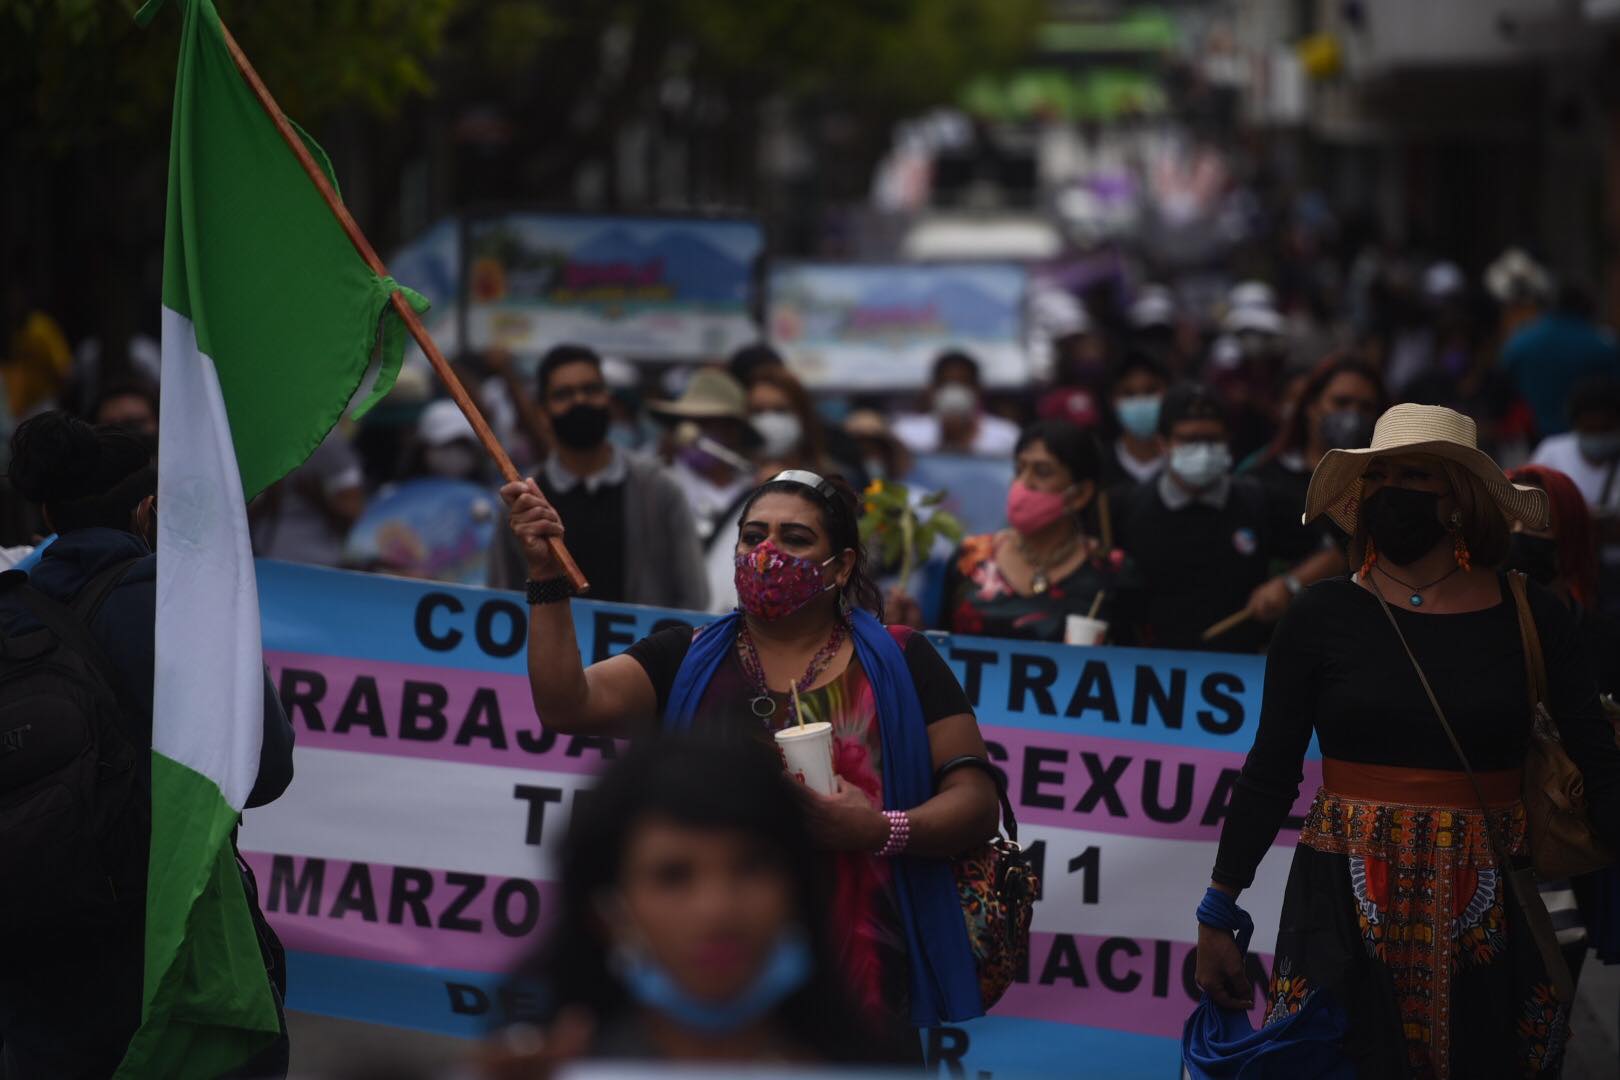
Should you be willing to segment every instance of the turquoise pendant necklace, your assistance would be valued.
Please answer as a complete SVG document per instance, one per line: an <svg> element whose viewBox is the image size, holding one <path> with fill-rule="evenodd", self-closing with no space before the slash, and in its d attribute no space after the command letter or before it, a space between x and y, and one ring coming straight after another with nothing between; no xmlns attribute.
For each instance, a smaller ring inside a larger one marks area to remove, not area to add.
<svg viewBox="0 0 1620 1080"><path fill-rule="evenodd" d="M1460 565L1454 566L1438 578L1425 585L1415 586L1403 581L1391 573L1381 565L1375 564L1374 569L1404 588L1411 590L1408 598L1409 604L1413 607L1421 607L1424 603L1422 593L1446 580L1460 569Z"/></svg>

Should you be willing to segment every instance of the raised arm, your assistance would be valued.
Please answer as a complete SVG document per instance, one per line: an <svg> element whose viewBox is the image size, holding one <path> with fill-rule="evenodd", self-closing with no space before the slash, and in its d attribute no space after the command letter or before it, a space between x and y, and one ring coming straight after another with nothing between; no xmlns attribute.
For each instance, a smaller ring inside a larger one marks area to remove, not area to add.
<svg viewBox="0 0 1620 1080"><path fill-rule="evenodd" d="M585 668L579 651L570 604L565 600L531 606L527 654L532 700L543 727L560 733L626 736L647 730L655 723L656 690L641 665L628 656L616 656ZM511 528L522 548L530 579L541 583L561 577L547 545L548 537L564 535L562 523L533 480L508 484L500 491L509 508Z"/></svg>

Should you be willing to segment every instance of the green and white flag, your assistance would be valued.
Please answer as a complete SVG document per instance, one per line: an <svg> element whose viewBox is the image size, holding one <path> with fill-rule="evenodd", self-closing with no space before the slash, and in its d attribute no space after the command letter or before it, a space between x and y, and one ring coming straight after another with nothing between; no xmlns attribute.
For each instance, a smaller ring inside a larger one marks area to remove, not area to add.
<svg viewBox="0 0 1620 1080"><path fill-rule="evenodd" d="M404 329L387 309L394 282L371 272L232 61L212 0L179 0L183 18L172 123L162 299L161 398L152 773L152 827L147 905L143 1020L117 1075L121 1077L213 1077L244 1062L278 1033L278 1019L230 838L255 779L261 752L264 678L259 610L245 502L304 461L334 426L377 356L381 356L372 401L390 388L401 357ZM136 17L144 26L165 0L151 0ZM306 137L306 145L330 175L324 154Z"/></svg>

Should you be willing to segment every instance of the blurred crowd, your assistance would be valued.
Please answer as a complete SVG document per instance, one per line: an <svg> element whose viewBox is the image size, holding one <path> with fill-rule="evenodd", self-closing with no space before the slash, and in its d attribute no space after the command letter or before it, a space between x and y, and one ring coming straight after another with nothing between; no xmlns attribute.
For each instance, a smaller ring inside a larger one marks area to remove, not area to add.
<svg viewBox="0 0 1620 1080"><path fill-rule="evenodd" d="M1311 470L1327 450L1367 446L1378 415L1396 401L1452 406L1475 420L1482 446L1506 466L1533 465L1568 476L1590 514L1572 538L1516 538L1515 559L1548 582L1562 581L1595 612L1620 605L1620 346L1592 312L1591 297L1513 248L1472 278L1456 265L1383 248L1366 248L1343 267L1232 282L1211 302L1208 278L1096 282L1083 293L1043 290L1029 314L1051 343L1051 382L1018 390L987 390L967 350L940 354L923 392L889 395L810 394L771 345L752 345L709 367L638 365L576 345L553 348L535 367L494 350L457 361L506 450L555 502L596 600L731 611L735 512L752 487L786 467L840 475L859 491L891 493L875 526L875 576L887 582L890 621L988 635L1172 648L1259 651L1291 598L1311 582L1346 572L1345 540L1330 523L1298 523ZM254 546L261 557L517 589L524 565L492 493L500 478L469 423L423 370L408 368L394 393L359 425L346 420L303 466L251 506ZM94 380L44 312L18 319L3 370L13 419L53 405L157 439L157 384L140 375ZM24 551L50 531L10 494L0 509L0 543ZM884 538L944 513L919 553Z"/></svg>
<svg viewBox="0 0 1620 1080"><path fill-rule="evenodd" d="M918 394L811 394L771 345L753 344L708 367L635 364L576 345L554 347L535 368L499 351L463 356L456 364L512 458L558 508L595 599L724 612L734 607L732 555L739 502L762 480L787 467L840 476L870 494L891 492L873 547L893 622L997 636L1190 649L1263 651L1272 626L1302 587L1349 569L1334 525L1299 523L1310 472L1328 449L1367 446L1379 413L1400 400L1452 406L1476 421L1481 445L1506 467L1533 465L1568 476L1588 513L1557 537L1516 537L1515 561L1600 612L1620 605L1620 344L1594 317L1590 296L1514 249L1472 276L1449 262L1370 245L1340 266L1329 259L1273 262L1275 281L1235 280L1212 292L1208 276L1134 274L1100 280L1078 294L1045 288L1032 299L1030 318L1052 348L1050 381L1016 390L987 389L969 351L945 351ZM509 588L522 584L523 565L492 492L500 479L466 419L422 367L408 366L393 394L362 422L340 425L304 465L250 507L256 553L264 557ZM152 349L132 349L132 374L106 379L45 312L14 309L3 378L14 421L55 406L156 439L158 400ZM23 551L50 531L10 492L0 504L0 544ZM922 552L883 537L944 514Z"/></svg>

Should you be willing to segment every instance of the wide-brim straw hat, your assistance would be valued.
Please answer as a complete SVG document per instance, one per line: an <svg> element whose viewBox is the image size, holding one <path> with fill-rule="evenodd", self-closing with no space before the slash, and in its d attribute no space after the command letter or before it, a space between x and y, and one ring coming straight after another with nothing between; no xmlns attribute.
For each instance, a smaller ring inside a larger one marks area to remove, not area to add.
<svg viewBox="0 0 1620 1080"><path fill-rule="evenodd" d="M647 409L656 414L687 419L730 419L747 423L749 418L746 392L742 385L729 374L717 368L705 367L695 372L678 398L671 400L650 402Z"/></svg>
<svg viewBox="0 0 1620 1080"><path fill-rule="evenodd" d="M1302 522L1308 524L1324 513L1349 535L1355 532L1362 490L1362 475L1370 463L1379 456L1427 454L1453 463L1476 475L1506 518L1537 530L1548 528L1549 506L1546 493L1540 489L1510 483L1499 466L1477 446L1477 429L1474 420L1449 408L1414 404L1392 406L1377 422L1370 447L1354 450L1329 450L1317 465L1310 480Z"/></svg>

